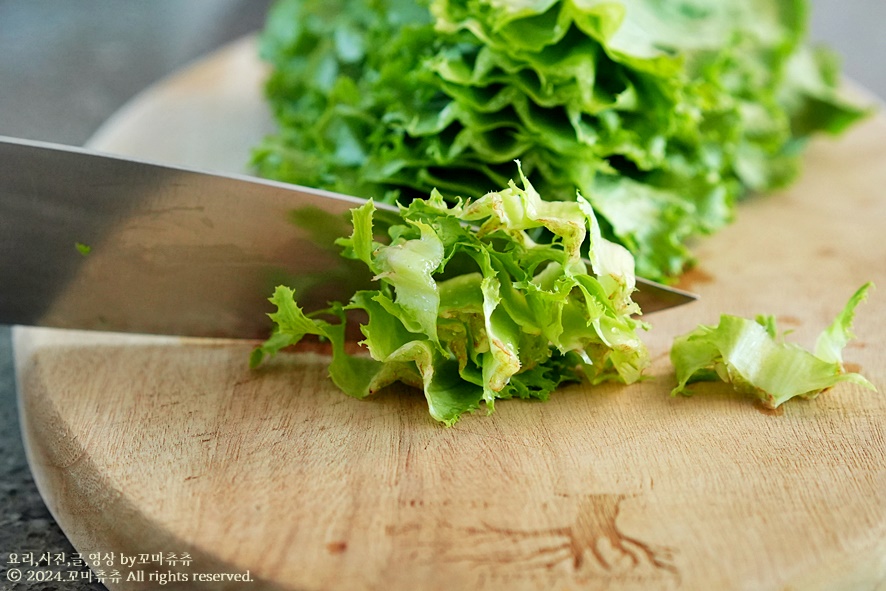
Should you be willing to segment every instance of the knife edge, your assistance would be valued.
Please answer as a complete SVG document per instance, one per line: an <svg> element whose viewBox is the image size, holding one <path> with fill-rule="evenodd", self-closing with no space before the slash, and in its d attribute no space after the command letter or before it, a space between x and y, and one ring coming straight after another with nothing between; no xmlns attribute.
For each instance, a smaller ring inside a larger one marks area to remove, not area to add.
<svg viewBox="0 0 886 591"><path fill-rule="evenodd" d="M366 199L244 175L212 173L111 155L84 148L0 136L0 159L5 173L0 177L0 295L0 323L107 331L223 338L265 338L271 329L267 298L277 283L288 283L297 288L306 309L319 309L332 300L347 300L355 289L357 274L333 248L334 238L349 233L349 212ZM645 314L695 300L695 295L638 277L636 298ZM293 224L291 218L293 209L315 212L309 223ZM377 203L379 209L396 214L397 208ZM318 241L318 231L327 237Z"/></svg>

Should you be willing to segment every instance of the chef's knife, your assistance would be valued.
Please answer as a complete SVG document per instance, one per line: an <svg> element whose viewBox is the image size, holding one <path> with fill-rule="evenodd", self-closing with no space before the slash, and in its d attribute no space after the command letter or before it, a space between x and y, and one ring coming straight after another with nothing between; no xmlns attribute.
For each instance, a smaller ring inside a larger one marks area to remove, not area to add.
<svg viewBox="0 0 886 591"><path fill-rule="evenodd" d="M299 303L308 311L323 308L332 300L346 301L355 290L370 284L366 268L340 257L334 239L350 234L349 210L365 200L314 189L238 175L221 175L106 155L84 149L0 136L0 324L13 324L204 337L265 338L270 330L268 298L276 284L286 284L297 289ZM693 301L694 295L640 279L636 299L646 313ZM396 222L396 209L379 205L381 221Z"/></svg>

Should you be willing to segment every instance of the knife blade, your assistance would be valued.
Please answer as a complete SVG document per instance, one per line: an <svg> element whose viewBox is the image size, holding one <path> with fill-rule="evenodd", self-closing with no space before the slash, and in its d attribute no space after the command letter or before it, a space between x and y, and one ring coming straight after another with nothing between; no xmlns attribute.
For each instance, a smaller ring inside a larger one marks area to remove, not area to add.
<svg viewBox="0 0 886 591"><path fill-rule="evenodd" d="M350 210L366 201L360 198L242 175L225 175L119 157L81 148L0 136L0 324L11 324L152 334L251 339L267 337L271 328L268 298L275 286L283 283L297 290L300 304L308 311L324 308L333 300L347 301L356 289L368 287L371 279L362 264L339 257L334 239L350 234ZM645 314L696 300L696 295L638 278L637 300ZM397 223L397 209L377 203L381 222Z"/></svg>

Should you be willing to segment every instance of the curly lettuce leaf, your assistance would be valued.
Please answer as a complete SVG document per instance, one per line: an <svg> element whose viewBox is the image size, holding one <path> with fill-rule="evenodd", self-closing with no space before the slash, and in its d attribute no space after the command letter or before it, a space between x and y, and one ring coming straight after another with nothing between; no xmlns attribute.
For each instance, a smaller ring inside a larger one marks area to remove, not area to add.
<svg viewBox="0 0 886 591"><path fill-rule="evenodd" d="M865 297L872 284L868 283L857 290L830 326L820 335L813 353L779 338L774 316L762 316L754 320L723 314L717 326L700 326L689 333L675 339L670 354L678 382L671 395L691 393L687 385L694 382L720 380L731 383L738 392L758 397L766 407L774 408L795 397L810 399L838 383L847 381L872 389L873 385L858 373L846 372L842 363L842 350L852 337L851 326L856 307Z"/></svg>
<svg viewBox="0 0 886 591"><path fill-rule="evenodd" d="M437 188L449 202L505 185L516 173L513 163L518 158L533 185L550 201L575 201L576 188L594 206L604 237L625 246L634 255L638 274L663 281L680 273L692 260L691 239L714 232L734 219L736 202L747 194L782 187L797 177L804 140L816 131L838 133L867 113L840 97L838 67L832 55L804 44L808 8L806 0L530 0L277 0L262 38L262 54L272 67L266 93L280 129L255 149L254 162L261 176L404 204Z"/></svg>
<svg viewBox="0 0 886 591"><path fill-rule="evenodd" d="M270 300L278 309L270 315L276 326L271 337L251 354L253 367L311 333L331 341L333 356L329 371L331 379L348 395L361 399L396 381L422 388L432 418L450 426L464 414L485 407L492 413L496 400L516 397L546 399L560 384L574 380L636 382L648 364L648 351L636 332L647 326L635 316L641 311L631 299L635 286L633 260L628 250L603 238L593 208L580 194L574 202L545 202L524 175L521 188L511 181L505 190L491 192L475 200L448 204L438 192L401 207L402 224L387 226L387 241L377 242L373 218L375 204L371 201L352 211L353 233L338 241L343 256L364 262L375 275L378 289L358 291L346 305L339 304L309 317L298 307L293 290L279 286ZM368 319L361 327L365 354L348 354L345 349L345 323L350 310L361 310ZM539 244L528 233L541 228L550 232L554 239ZM319 317L331 315L338 318L337 324ZM591 269L581 258L587 251Z"/></svg>

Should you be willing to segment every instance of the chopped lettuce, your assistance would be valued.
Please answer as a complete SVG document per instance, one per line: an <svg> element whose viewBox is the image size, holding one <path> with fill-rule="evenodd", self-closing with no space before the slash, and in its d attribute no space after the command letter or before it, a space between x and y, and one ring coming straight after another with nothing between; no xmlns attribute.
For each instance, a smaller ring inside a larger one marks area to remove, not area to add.
<svg viewBox="0 0 886 591"><path fill-rule="evenodd" d="M484 407L491 412L497 399L520 398L546 399L564 381L637 381L648 362L647 349L636 333L647 326L635 316L641 311L631 298L635 285L633 258L626 249L605 239L591 204L580 195L570 202L544 202L529 181L522 176L523 189L511 181L507 188L471 201L446 202L438 191L400 208L403 223L388 227L386 240L377 241L378 228L373 224L375 205L371 200L352 211L353 233L339 241L344 257L364 262L375 276L378 289L358 291L346 305L336 304L309 317L297 304L293 290L280 285L270 299L278 311L270 315L276 326L271 338L253 351L251 362L253 366L311 334L331 341L333 355L328 374L346 394L361 399L396 381L423 388L432 418L451 426L465 413ZM349 354L345 349L347 312L360 309L367 319L361 327L366 354ZM539 244L529 235L542 227L554 238ZM588 254L590 270L581 255Z"/></svg>
<svg viewBox="0 0 886 591"><path fill-rule="evenodd" d="M818 338L814 353L786 341L777 332L775 318L771 316L758 316L756 321L729 315L722 315L717 326L701 326L689 333L675 339L670 353L678 384L671 394L690 394L687 385L696 381L720 379L731 383L737 391L757 397L769 408L775 408L793 397L811 398L840 382L849 381L874 390L873 385L858 373L845 372L841 352L852 337L851 326L856 307L864 299L871 284L867 283L855 292L843 310L832 323Z"/></svg>
<svg viewBox="0 0 886 591"><path fill-rule="evenodd" d="M530 0L277 0L262 37L262 54L272 67L266 93L280 128L253 152L257 172L266 177L404 204L437 188L450 203L459 195L475 195L504 186L516 173L513 161L519 158L530 181L547 200L574 201L576 188L593 204L603 236L627 247L636 257L637 274L653 279L673 278L691 259L688 240L717 230L733 218L736 201L749 192L782 187L795 177L804 140L816 131L839 132L865 113L838 96L839 74L832 55L804 44L808 5L805 0Z"/></svg>

